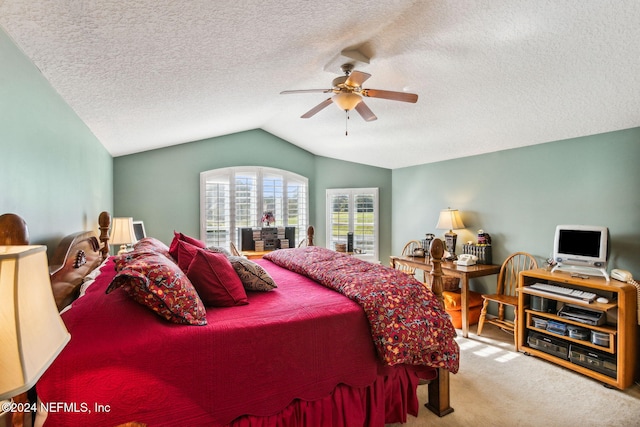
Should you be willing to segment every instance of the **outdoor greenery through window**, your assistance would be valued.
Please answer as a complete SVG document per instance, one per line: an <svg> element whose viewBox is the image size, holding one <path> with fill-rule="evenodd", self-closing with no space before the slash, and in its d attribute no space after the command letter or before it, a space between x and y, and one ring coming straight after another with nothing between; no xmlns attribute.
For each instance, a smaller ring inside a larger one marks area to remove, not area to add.
<svg viewBox="0 0 640 427"><path fill-rule="evenodd" d="M348 244L348 234L353 232L353 249L355 255L367 260L377 262L378 258L378 188L359 188L357 189L330 189L326 190L327 198L327 247L333 249L337 243L342 244Z"/></svg>
<svg viewBox="0 0 640 427"><path fill-rule="evenodd" d="M305 237L308 224L308 178L284 170L260 167L231 167L201 172L201 238L209 246L220 246L228 249L231 241L238 246L238 228L263 226L262 219L266 212L272 213L274 221L269 226L287 226L296 228L296 242Z"/></svg>

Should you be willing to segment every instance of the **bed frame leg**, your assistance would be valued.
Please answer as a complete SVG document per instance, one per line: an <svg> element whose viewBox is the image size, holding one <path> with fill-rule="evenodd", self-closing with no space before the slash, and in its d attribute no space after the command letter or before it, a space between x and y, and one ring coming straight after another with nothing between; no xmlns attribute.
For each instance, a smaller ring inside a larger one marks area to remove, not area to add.
<svg viewBox="0 0 640 427"><path fill-rule="evenodd" d="M454 409L450 406L449 371L439 367L437 377L428 384L428 401L425 405L426 408L440 417L442 417L454 411Z"/></svg>

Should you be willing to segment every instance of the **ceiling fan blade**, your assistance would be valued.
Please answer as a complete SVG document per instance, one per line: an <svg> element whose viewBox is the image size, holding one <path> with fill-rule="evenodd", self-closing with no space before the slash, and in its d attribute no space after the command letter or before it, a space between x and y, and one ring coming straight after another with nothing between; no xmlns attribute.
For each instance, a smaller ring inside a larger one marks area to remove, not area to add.
<svg viewBox="0 0 640 427"><path fill-rule="evenodd" d="M362 96L369 97L380 98L405 102L416 103L418 99L418 95L416 94L383 90L371 89L364 89L360 92Z"/></svg>
<svg viewBox="0 0 640 427"><path fill-rule="evenodd" d="M313 108L301 116L301 118L309 118L311 117L332 103L332 98L329 98L324 101Z"/></svg>
<svg viewBox="0 0 640 427"><path fill-rule="evenodd" d="M279 93L282 94L288 94L307 93L325 93L332 92L332 89L307 89L305 90L286 90Z"/></svg>
<svg viewBox="0 0 640 427"><path fill-rule="evenodd" d="M377 118L375 115L364 102L365 101L361 101L356 105L355 109L362 117L366 122L377 120Z"/></svg>
<svg viewBox="0 0 640 427"><path fill-rule="evenodd" d="M349 75L346 81L345 82L346 85L354 87L360 87L367 79L371 77L371 75L370 74L354 70Z"/></svg>

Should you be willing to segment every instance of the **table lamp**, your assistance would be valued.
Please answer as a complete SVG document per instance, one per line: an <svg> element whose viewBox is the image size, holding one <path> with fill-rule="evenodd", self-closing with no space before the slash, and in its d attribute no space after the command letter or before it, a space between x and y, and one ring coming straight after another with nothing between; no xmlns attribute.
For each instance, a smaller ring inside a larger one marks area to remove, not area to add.
<svg viewBox="0 0 640 427"><path fill-rule="evenodd" d="M113 219L110 238L110 244L115 245L120 245L120 250L117 255L127 252L127 245L137 242L133 225L133 218L129 217L117 217Z"/></svg>
<svg viewBox="0 0 640 427"><path fill-rule="evenodd" d="M454 260L456 259L455 251L457 236L452 230L465 228L457 209L452 209L448 208L441 211L439 217L436 227L438 229L448 229L449 231L444 234L445 238L446 250L450 254L448 258Z"/></svg>
<svg viewBox="0 0 640 427"><path fill-rule="evenodd" d="M32 388L69 341L70 336L58 312L52 292L45 246L27 246L0 246L0 400L9 399Z"/></svg>

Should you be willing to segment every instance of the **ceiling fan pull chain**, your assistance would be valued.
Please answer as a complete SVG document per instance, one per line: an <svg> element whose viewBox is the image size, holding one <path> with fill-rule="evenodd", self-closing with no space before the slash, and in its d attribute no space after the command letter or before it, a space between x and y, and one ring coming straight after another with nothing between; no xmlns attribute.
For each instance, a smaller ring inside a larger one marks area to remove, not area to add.
<svg viewBox="0 0 640 427"><path fill-rule="evenodd" d="M348 129L349 111L347 110L345 110L346 115L345 124L345 136L348 136Z"/></svg>

